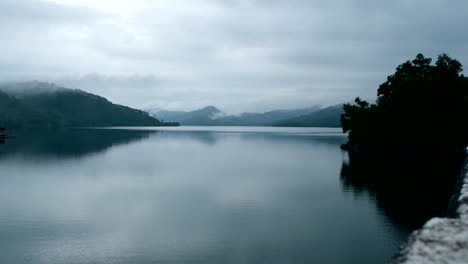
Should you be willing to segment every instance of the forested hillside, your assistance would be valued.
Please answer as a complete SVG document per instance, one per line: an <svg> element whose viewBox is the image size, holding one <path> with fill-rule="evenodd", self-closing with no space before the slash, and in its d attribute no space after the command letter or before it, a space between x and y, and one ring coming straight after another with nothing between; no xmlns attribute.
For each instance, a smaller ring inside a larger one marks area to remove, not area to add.
<svg viewBox="0 0 468 264"><path fill-rule="evenodd" d="M71 127L88 126L150 126L175 125L170 123L164 123L142 111L113 103L102 97L76 89L69 89L48 83L38 82L23 82L25 83L0 84L0 126L12 127L21 126L67 126Z"/></svg>

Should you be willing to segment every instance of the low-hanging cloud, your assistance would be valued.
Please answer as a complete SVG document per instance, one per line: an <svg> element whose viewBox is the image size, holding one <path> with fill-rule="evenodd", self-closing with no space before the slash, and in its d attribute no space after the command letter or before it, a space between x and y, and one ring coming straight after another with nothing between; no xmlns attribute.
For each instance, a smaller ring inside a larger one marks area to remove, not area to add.
<svg viewBox="0 0 468 264"><path fill-rule="evenodd" d="M468 24L468 2L462 0L446 1L439 0L378 2L369 0L335 1L283 0L202 0L198 1L96 0L5 0L0 3L0 47L3 51L0 61L0 79L36 79L52 81L74 88L79 88L102 95L116 102L142 108L153 107L188 110L207 105L216 105L229 112L252 111L264 111L276 108L305 107L316 104L327 105L351 100L356 96L373 98L377 87L402 62L421 52L432 58L443 51L467 64L468 36L463 33L463 26Z"/></svg>

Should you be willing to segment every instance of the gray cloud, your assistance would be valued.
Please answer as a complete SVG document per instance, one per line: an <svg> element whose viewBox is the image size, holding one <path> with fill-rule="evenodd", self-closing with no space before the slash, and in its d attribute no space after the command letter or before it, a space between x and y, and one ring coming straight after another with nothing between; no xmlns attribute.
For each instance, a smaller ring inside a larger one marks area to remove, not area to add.
<svg viewBox="0 0 468 264"><path fill-rule="evenodd" d="M1 1L0 48L5 51L0 58L0 77L5 79L20 78L45 79L75 88L79 88L105 96L116 102L137 107L152 106L173 109L192 109L206 105L216 105L230 112L249 111L262 111L278 108L306 107L315 104L325 105L351 100L356 96L374 98L377 87L399 64L420 52L432 57L444 51L467 65L468 37L463 31L463 26L468 24L467 2L462 0L394 1L386 2L366 0L307 1L303 0L235 0L165 1L55 0L51 1L25 0L15 1Z"/></svg>
<svg viewBox="0 0 468 264"><path fill-rule="evenodd" d="M66 22L88 20L93 13L97 13L93 9L81 7L79 8L72 8L55 3L38 0L2 0L0 3L0 20L5 23L14 24L26 24L35 23L31 26L37 26L37 24L42 22L46 23L51 22L61 23Z"/></svg>

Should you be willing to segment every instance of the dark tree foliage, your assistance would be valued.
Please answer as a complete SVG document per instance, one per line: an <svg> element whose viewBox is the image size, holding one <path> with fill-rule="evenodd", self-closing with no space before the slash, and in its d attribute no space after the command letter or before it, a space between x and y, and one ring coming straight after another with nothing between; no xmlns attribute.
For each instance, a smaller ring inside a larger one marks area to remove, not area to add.
<svg viewBox="0 0 468 264"><path fill-rule="evenodd" d="M453 152L462 150L468 143L468 80L462 74L462 65L456 60L451 58L445 54L439 55L435 65L431 64L431 59L418 54L414 60L405 62L397 67L395 73L387 77L387 81L380 85L378 89L378 97L375 104L371 104L356 97L355 104L346 104L341 119L342 127L344 132L349 132L348 142L341 147L353 154L372 154L378 151L394 151L409 152L421 150L432 150Z"/></svg>
<svg viewBox="0 0 468 264"><path fill-rule="evenodd" d="M445 54L440 55L434 65L430 59L418 54L414 60L406 62L398 66L394 74L388 76L387 80L379 86L376 103L371 104L356 97L355 104L345 104L341 120L343 131L348 133L348 142L341 147L349 152L349 163L343 163L342 180L345 186L353 188L357 192L366 190L376 197L379 207L395 222L411 231L418 227L434 216L445 217L465 156L463 150L468 144L468 79L461 75L463 65Z"/></svg>

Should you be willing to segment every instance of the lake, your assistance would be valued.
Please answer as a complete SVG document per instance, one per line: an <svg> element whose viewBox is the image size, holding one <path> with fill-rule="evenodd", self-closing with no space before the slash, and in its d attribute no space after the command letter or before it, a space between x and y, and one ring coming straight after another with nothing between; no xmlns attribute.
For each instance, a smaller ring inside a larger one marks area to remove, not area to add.
<svg viewBox="0 0 468 264"><path fill-rule="evenodd" d="M0 145L0 263L269 263L386 263L411 231L393 218L372 192L344 181L342 173L348 156L339 147L346 139L339 129L327 128L206 127L128 128L14 131L17 137Z"/></svg>

